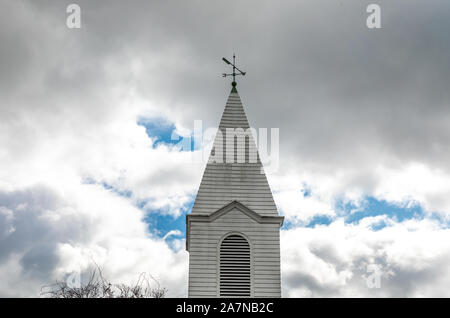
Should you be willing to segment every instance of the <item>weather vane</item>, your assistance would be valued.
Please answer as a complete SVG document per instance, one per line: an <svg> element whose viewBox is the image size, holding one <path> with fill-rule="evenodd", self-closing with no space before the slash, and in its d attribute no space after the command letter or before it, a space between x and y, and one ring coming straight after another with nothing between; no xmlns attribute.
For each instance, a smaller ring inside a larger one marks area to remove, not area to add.
<svg viewBox="0 0 450 318"><path fill-rule="evenodd" d="M233 69L233 71L231 74L223 73L222 76L225 77L229 76L233 76L233 80L232 85L234 88L236 85L235 76L237 75L241 75L243 76L247 73L240 70L240 69L235 66L235 54L233 54L233 63L229 62L224 56L222 60L227 64L230 65L232 65ZM238 72L240 73L236 73L236 69Z"/></svg>

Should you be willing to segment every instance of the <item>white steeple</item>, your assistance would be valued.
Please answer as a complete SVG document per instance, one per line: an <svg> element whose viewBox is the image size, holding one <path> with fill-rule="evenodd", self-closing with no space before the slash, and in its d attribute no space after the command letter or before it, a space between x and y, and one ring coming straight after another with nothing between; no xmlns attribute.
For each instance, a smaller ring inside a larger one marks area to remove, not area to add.
<svg viewBox="0 0 450 318"><path fill-rule="evenodd" d="M248 134L244 144L239 147L245 147L245 152L244 163L238 163L237 156L239 150L237 139L235 142L232 149L226 145L227 135L227 129L237 129L241 128L245 132L250 127L239 95L235 87L233 87L226 104L219 126L220 133L216 137L212 151L212 157L218 158L214 154L220 147L222 154L221 158L222 163L212 162L212 158L208 161L198 192L193 208L192 214L208 214L233 201L238 201L262 216L274 216L278 215L277 209L273 199L272 193L266 177L258 154L252 164L251 155L252 151L257 154L256 145L252 135ZM227 163L226 154L232 152L232 163Z"/></svg>
<svg viewBox="0 0 450 318"><path fill-rule="evenodd" d="M280 260L280 229L284 218L278 215L277 209L259 157L253 137L248 131L249 125L242 103L236 88L236 84L233 80L233 87L227 101L209 159L198 192L191 214L186 215L186 248L189 253L189 274L188 297L281 297ZM233 137L236 131L248 132L246 139L227 138L231 132Z"/></svg>

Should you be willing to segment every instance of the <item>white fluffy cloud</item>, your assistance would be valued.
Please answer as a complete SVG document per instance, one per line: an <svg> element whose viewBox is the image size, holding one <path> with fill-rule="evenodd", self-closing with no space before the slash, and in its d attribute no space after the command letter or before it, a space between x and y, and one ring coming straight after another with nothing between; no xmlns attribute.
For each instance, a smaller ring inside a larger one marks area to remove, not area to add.
<svg viewBox="0 0 450 318"><path fill-rule="evenodd" d="M5 296L38 296L41 287L52 283L57 279L63 279L72 272L82 273L91 269L96 262L102 267L105 275L114 282L129 282L136 281L140 273L146 273L153 276L167 289L172 296L182 296L186 294L185 286L187 267L187 254L183 249L171 250L163 239L150 235L146 225L142 220L144 212L132 206L128 200L106 190L99 185L81 184L70 188L64 187L64 191L56 190L40 185L17 191L0 192L0 196L3 207L0 214L1 222L1 244L0 272L1 280L0 295Z"/></svg>
<svg viewBox="0 0 450 318"><path fill-rule="evenodd" d="M168 288L170 296L182 296L186 294L187 267L187 254L184 250L183 239L177 237L170 245L152 233L158 230L144 222L145 212L135 207L138 202L146 202L149 209L159 209L178 217L183 205L190 201L201 176L201 166L188 164L190 154L162 145L154 148L143 127L136 124L139 116L152 118L165 115L164 106L134 94L135 83L127 80L140 69L133 59L119 64L120 56L100 60L83 58L83 54L70 40L63 43L65 53L49 58L63 40L65 26L52 14L38 28L40 33L45 35L39 45L26 37L36 27L32 5L25 3L8 3L2 15L9 10L19 20L22 32L15 37L5 36L14 27L13 23L5 24L2 33L3 47L13 50L23 46L28 55L23 57L27 62L17 67L21 75L28 74L22 83L18 78L11 78L11 88L0 97L0 113L2 122L0 128L0 279L0 296L38 296L42 286L63 278L70 272L87 270L95 260L113 282L125 282L137 279L139 274L144 272L157 278L163 286ZM97 69L96 75L86 73L93 68ZM130 193L129 197L120 196L118 192ZM6 62L7 56L1 55L2 63ZM124 66L111 69L111 64ZM101 185L113 186L114 191Z"/></svg>
<svg viewBox="0 0 450 318"><path fill-rule="evenodd" d="M450 261L450 230L442 228L439 224L429 221L408 220L402 223L390 222L389 226L377 231L371 230L370 225L385 217L366 218L357 225L345 224L341 218L328 226L320 226L313 228L299 228L282 232L282 264L283 296L288 297L438 297L449 296L450 271L448 266ZM375 274L380 276L380 288L376 288Z"/></svg>
<svg viewBox="0 0 450 318"><path fill-rule="evenodd" d="M380 167L375 171L380 177L374 192L376 196L388 201L397 202L402 202L415 201L421 204L427 211L438 213L448 220L450 216L450 182L450 175L440 169L431 167L422 163L412 162L396 169L384 167Z"/></svg>
<svg viewBox="0 0 450 318"><path fill-rule="evenodd" d="M35 112L34 120L30 120L29 114L16 114L16 119L2 123L0 186L0 266L1 296L38 296L42 286L63 278L73 271L84 271L91 267L94 261L102 267L106 276L114 282L128 282L137 279L139 274L144 272L158 279L163 287L168 288L170 296L186 296L187 274L187 254L184 250L183 240L179 238L169 246L164 240L153 235L158 229L149 227L144 221L145 212L135 207L138 202L146 202L145 209L157 209L174 216L179 216L185 203L189 203L201 176L201 165L190 164L190 152L180 152L174 148L162 145L155 148L144 127L137 125L138 116L153 116L156 107L144 102L127 90L121 97L111 89L111 99L115 99L107 115L108 119L92 123L91 114L77 108L54 114L53 108ZM83 103L84 95L72 98L70 105L75 108L77 103ZM129 193L128 197L120 196L118 192Z"/></svg>
<svg viewBox="0 0 450 318"><path fill-rule="evenodd" d="M351 203L355 209L363 208L366 196L370 196L378 200L382 200L401 207L408 207L418 204L426 215L439 215L444 220L448 220L450 216L450 175L443 171L428 164L415 162L404 162L395 164L381 161L376 165L370 166L362 165L351 168L338 168L334 171L329 173L305 166L300 162L298 166L292 164L281 168L279 173L268 176L270 182L274 191L274 195L277 205L288 220L295 224L308 222L315 216L321 215L333 218L344 212L337 210L337 202Z"/></svg>
<svg viewBox="0 0 450 318"><path fill-rule="evenodd" d="M450 231L446 225L450 214L449 199L449 177L445 172L421 163L411 162L394 165L379 165L371 170L366 170L361 166L350 169L342 169L328 175L306 168L303 173L295 173L300 169L295 166L285 169L291 173L268 176L275 190L275 201L291 225L308 223L315 215L327 215L334 221L329 225L317 225L313 228L296 227L281 232L282 282L284 297L449 297L448 285L450 281ZM419 204L425 216L399 222L394 220L389 210L382 211L384 215L363 218L355 223L344 224L343 211L337 210L336 201L350 202L355 210L363 209L366 195L402 207ZM374 286L374 268L380 276L380 288L368 288ZM441 220L430 218L433 214L439 216ZM387 226L374 230L380 224Z"/></svg>

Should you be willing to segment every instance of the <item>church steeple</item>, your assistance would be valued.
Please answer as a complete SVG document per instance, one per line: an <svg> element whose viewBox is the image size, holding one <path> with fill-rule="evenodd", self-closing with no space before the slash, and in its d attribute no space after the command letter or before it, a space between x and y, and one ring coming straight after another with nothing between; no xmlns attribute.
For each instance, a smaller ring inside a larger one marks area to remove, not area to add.
<svg viewBox="0 0 450 318"><path fill-rule="evenodd" d="M249 130L250 126L239 95L237 89L233 86L225 106L209 160L206 166L204 173L193 208L192 214L209 214L226 204L236 200L263 216L278 215L277 209L258 153L254 139ZM227 142L230 138L229 134L237 131L241 128L245 135L244 144L238 145L238 140L234 141L232 150ZM239 152L244 155L244 163L237 162ZM233 156L232 160L227 160L227 155ZM222 154L221 159L217 153L221 150ZM252 163L252 154L256 155ZM218 162L220 158L222 163Z"/></svg>
<svg viewBox="0 0 450 318"><path fill-rule="evenodd" d="M280 264L280 228L283 222L283 217L279 216L270 188L265 175L241 100L233 79L232 88L222 115L209 160L206 166L191 214L186 215L186 248L189 253L189 276L188 297L281 297ZM232 75L235 79L237 69L233 63L233 74L224 74L224 76Z"/></svg>

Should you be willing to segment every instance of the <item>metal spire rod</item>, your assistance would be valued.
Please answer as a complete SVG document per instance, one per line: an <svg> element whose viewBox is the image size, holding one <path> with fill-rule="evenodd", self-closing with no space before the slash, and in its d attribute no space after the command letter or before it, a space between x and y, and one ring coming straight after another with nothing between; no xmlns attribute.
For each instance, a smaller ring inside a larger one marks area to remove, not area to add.
<svg viewBox="0 0 450 318"><path fill-rule="evenodd" d="M247 73L242 71L235 65L235 54L233 54L233 64L224 57L222 59L225 63L232 66L233 67L233 71L231 74L223 73L222 76L225 77L229 76L233 76L233 80L232 85L233 87L236 86L236 82L235 79L236 75L241 75L243 76ZM236 69L238 72L240 73L236 73Z"/></svg>

